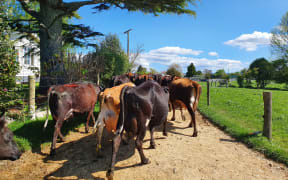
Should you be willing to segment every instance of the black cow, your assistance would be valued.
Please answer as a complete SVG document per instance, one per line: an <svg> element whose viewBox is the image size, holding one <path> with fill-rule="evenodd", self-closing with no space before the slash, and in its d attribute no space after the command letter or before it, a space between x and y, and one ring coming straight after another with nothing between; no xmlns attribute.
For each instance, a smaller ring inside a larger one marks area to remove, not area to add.
<svg viewBox="0 0 288 180"><path fill-rule="evenodd" d="M153 136L154 131L156 126L163 124L164 126L163 133L165 136L166 130L166 125L168 110L169 92L161 87L159 84L154 81L147 81L136 87L129 87L127 86L122 89L120 96L120 112L115 136L113 139L112 156L110 169L108 170L106 175L109 179L113 179L114 167L116 160L116 155L118 151L121 140L121 137L124 130L130 134L137 136L135 143L141 158L141 164L146 164L150 162L145 156L143 152L142 145L146 132L146 127L150 127L149 128L151 135L150 144L150 148L155 148L155 144Z"/></svg>
<svg viewBox="0 0 288 180"><path fill-rule="evenodd" d="M18 148L14 140L13 139L13 134L6 126L5 115L4 117L5 112L5 111L1 113L0 118L0 160L7 160L5 159L14 160L12 161L19 159L21 155L21 153Z"/></svg>
<svg viewBox="0 0 288 180"><path fill-rule="evenodd" d="M110 84L111 87L121 85L119 84L123 84L126 83L131 82L129 78L126 74L122 74L124 75L118 75L113 77L112 80L113 83L112 86Z"/></svg>

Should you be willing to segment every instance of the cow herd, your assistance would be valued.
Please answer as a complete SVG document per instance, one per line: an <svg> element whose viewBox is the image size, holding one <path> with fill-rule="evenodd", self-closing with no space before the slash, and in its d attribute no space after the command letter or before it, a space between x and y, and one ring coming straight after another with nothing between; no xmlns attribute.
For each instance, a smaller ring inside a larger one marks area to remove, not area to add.
<svg viewBox="0 0 288 180"><path fill-rule="evenodd" d="M69 118L73 117L74 113L82 113L87 112L88 116L86 121L85 132L89 131L88 123L91 116L95 124L93 130L96 130L97 141L96 150L98 157L102 154L101 144L102 134L104 128L109 132L114 132L112 147L112 152L111 163L106 175L109 179L113 179L114 168L116 161L116 156L122 139L124 141L131 138L136 137L135 144L141 159L141 164L146 164L150 162L144 154L142 147L144 137L145 137L147 127L150 132L150 148L155 148L154 135L155 127L163 124L163 135L167 136L166 127L167 117L169 109L173 109L173 115L171 120L175 120L175 109L180 107L181 113L183 108L188 110L191 117L191 121L188 127L194 127L193 137L197 136L197 131L195 114L201 93L201 86L196 82L185 78L157 75L140 75L129 73L113 77L110 84L111 87L102 91L101 87L88 83L77 83L53 86L49 87L48 94L47 119L44 125L44 130L48 122L48 109L49 107L55 126L51 148L50 155L56 154L56 141L58 137L63 141L65 140L61 132L61 127L64 121ZM15 160L19 158L21 154L12 138L12 133L5 125L4 114L0 119L0 159L8 159ZM98 100L100 103L100 111L96 122L93 114L94 106Z"/></svg>

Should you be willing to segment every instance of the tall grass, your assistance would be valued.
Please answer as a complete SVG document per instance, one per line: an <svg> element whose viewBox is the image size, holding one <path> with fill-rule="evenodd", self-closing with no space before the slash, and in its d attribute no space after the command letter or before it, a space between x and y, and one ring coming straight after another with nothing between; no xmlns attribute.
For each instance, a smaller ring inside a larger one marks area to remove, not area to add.
<svg viewBox="0 0 288 180"><path fill-rule="evenodd" d="M272 118L272 140L269 141L258 132L263 130L263 120L264 111L263 92L268 90L238 88L210 88L210 107L207 106L207 91L206 84L202 83L203 91L199 105L199 110L212 121L227 132L237 139L246 143L250 146L262 152L269 157L288 165L288 95L288 91L274 90L270 90L272 93L272 105L273 109Z"/></svg>

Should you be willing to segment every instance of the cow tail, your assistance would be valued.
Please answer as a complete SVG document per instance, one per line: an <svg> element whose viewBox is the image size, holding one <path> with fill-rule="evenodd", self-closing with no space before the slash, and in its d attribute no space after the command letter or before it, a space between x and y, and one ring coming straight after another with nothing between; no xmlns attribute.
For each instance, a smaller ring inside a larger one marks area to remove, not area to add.
<svg viewBox="0 0 288 180"><path fill-rule="evenodd" d="M125 105L123 104L125 103L124 100L124 96L125 92L128 87L129 86L126 86L122 88L120 95L120 112L117 124L116 133L116 135L118 135L122 133L124 126L124 121L125 117L124 108Z"/></svg>
<svg viewBox="0 0 288 180"><path fill-rule="evenodd" d="M44 124L43 130L44 132L46 128L48 123L49 113L49 104L50 96L52 88L49 88L48 93L47 105L46 112L46 120Z"/></svg>

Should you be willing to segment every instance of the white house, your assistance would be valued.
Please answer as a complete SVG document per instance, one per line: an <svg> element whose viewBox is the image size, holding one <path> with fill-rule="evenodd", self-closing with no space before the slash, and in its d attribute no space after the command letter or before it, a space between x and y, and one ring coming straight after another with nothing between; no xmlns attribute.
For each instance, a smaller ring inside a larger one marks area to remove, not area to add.
<svg viewBox="0 0 288 180"><path fill-rule="evenodd" d="M14 44L15 49L17 54L16 55L16 61L19 62L20 68L20 72L16 75L17 79L17 82L28 82L28 76L37 74L36 72L40 73L40 61L39 48L37 48L36 44L31 42L25 38L20 39L22 40L16 40L16 42ZM39 81L39 77L35 79L38 83ZM31 52L32 49L36 49L35 50ZM17 37L17 35L14 36Z"/></svg>

